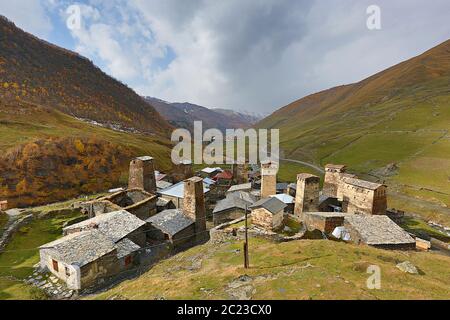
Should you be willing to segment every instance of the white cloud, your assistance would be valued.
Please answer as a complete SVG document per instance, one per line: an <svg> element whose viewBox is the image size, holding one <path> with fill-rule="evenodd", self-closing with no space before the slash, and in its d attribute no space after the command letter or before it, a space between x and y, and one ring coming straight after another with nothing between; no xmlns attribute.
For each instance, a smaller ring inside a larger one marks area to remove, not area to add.
<svg viewBox="0 0 450 320"><path fill-rule="evenodd" d="M12 1L0 1L0 13L12 21L19 27L37 36L47 39L52 29L51 21L46 12L46 1L36 0L16 0Z"/></svg>

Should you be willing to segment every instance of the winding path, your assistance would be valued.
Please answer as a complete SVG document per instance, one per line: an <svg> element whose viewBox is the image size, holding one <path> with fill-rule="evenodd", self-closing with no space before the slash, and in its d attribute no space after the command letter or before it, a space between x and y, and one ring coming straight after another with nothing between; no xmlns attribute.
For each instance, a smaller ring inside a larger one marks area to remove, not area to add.
<svg viewBox="0 0 450 320"><path fill-rule="evenodd" d="M290 159L286 159L282 158L281 161L283 161L300 164L306 166L307 166L323 174L325 173L324 169L323 169L320 167L311 163L306 162L298 160Z"/></svg>

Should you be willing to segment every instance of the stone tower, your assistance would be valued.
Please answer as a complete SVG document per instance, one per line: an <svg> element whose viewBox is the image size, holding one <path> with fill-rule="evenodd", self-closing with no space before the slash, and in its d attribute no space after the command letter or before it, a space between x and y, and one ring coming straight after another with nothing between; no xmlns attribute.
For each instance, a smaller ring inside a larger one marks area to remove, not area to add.
<svg viewBox="0 0 450 320"><path fill-rule="evenodd" d="M154 166L154 158L147 156L136 158L131 161L129 171L129 178L128 189L142 189L150 193L155 194L156 192L156 182Z"/></svg>
<svg viewBox="0 0 450 320"><path fill-rule="evenodd" d="M261 163L261 174L262 178L261 183L261 198L266 198L272 195L276 195L276 191L277 173L278 169L276 164L272 162L264 162L266 163Z"/></svg>
<svg viewBox="0 0 450 320"><path fill-rule="evenodd" d="M184 189L183 210L184 214L189 217L195 221L195 227L196 237L198 241L202 240L207 236L206 231L206 212L204 195L203 188L203 180L199 177L193 177L184 181Z"/></svg>
<svg viewBox="0 0 450 320"><path fill-rule="evenodd" d="M338 198L338 191L342 176L346 171L346 165L339 165L329 164L325 166L325 176L324 181L323 190L322 194L327 197Z"/></svg>
<svg viewBox="0 0 450 320"><path fill-rule="evenodd" d="M309 174L304 173L297 176L297 188L295 202L294 214L299 217L305 212L315 212L319 211L319 192L320 178L316 176Z"/></svg>
<svg viewBox="0 0 450 320"><path fill-rule="evenodd" d="M184 160L179 163L174 165L173 169L173 173L172 176L175 183L191 178L193 175L192 162L189 160Z"/></svg>

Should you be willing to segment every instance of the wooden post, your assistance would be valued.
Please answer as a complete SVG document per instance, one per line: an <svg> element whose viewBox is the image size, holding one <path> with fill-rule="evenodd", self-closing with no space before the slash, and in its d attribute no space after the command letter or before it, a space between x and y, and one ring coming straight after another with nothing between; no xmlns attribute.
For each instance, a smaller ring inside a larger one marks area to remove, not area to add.
<svg viewBox="0 0 450 320"><path fill-rule="evenodd" d="M246 205L245 212L245 234L244 253L244 266L247 270L249 268L249 264L248 245L248 209Z"/></svg>

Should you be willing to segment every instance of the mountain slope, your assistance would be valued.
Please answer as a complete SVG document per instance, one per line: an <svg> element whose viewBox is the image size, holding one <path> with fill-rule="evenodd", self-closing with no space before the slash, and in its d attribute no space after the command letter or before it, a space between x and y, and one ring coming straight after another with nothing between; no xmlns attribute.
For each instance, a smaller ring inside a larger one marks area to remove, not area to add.
<svg viewBox="0 0 450 320"><path fill-rule="evenodd" d="M247 128L254 124L259 120L256 116L244 114L230 110L224 109L209 109L198 105L187 103L169 103L156 98L146 97L146 99L169 123L175 127L192 130L194 121L202 121L204 129L216 128L222 131L229 129Z"/></svg>
<svg viewBox="0 0 450 320"><path fill-rule="evenodd" d="M21 30L5 18L0 16L0 73L1 83L0 96L3 101L13 102L19 100L45 106L79 118L88 119L119 128L161 135L166 134L170 126L154 109L132 90L104 73L87 59L73 52L58 47L41 40Z"/></svg>
<svg viewBox="0 0 450 320"><path fill-rule="evenodd" d="M358 83L337 87L308 96L280 109L259 123L257 127L272 128L280 128L281 145L288 158L308 161L320 165L332 162L347 163L351 169L374 179L383 180L389 183L391 191L406 196L428 200L444 208L450 206L450 122L450 40L418 56L392 67ZM422 210L427 209L408 206L408 201L393 197L391 204L402 206L407 209ZM391 172L386 169L399 167ZM389 166L394 162L396 166Z"/></svg>
<svg viewBox="0 0 450 320"><path fill-rule="evenodd" d="M4 18L0 18L0 148L0 200L8 200L11 207L37 205L71 198L83 194L101 192L113 187L126 185L129 161L134 157L147 154L155 156L159 170L169 170L171 144L167 137L172 128L150 105L130 89L105 74L86 59L72 52L56 47L20 30Z"/></svg>

